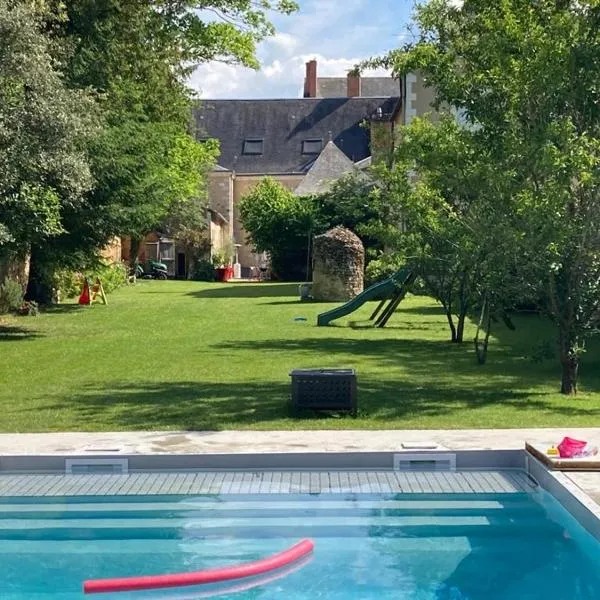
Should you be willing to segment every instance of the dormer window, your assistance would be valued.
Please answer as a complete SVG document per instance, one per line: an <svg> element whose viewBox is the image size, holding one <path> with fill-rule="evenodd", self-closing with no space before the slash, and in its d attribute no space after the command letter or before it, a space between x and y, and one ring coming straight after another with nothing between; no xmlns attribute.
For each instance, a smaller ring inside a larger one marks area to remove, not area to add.
<svg viewBox="0 0 600 600"><path fill-rule="evenodd" d="M320 154L322 149L323 143L322 139L312 138L314 139L309 139L303 140L302 145L302 154Z"/></svg>
<svg viewBox="0 0 600 600"><path fill-rule="evenodd" d="M243 150L243 155L263 155L263 138L249 138L244 141Z"/></svg>

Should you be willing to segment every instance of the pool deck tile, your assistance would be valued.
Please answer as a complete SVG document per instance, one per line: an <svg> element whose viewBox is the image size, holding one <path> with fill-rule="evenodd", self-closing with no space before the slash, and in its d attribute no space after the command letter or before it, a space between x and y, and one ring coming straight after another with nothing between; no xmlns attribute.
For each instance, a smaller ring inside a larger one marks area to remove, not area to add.
<svg viewBox="0 0 600 600"><path fill-rule="evenodd" d="M517 472L453 472L405 473L386 471L304 472L267 471L263 472L147 473L79 475L55 474L25 476L21 475L0 474L0 497L34 497L150 495L163 496L167 495L276 494L284 493L317 494L323 493L330 494L365 493L373 494L408 493L426 494L441 493L477 494L482 493L521 493L529 491L533 485L524 474Z"/></svg>

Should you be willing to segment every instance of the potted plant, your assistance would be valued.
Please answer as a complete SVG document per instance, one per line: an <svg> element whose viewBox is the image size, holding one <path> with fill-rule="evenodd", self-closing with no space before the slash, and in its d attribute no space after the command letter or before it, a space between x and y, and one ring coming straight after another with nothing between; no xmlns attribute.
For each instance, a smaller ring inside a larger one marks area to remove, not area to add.
<svg viewBox="0 0 600 600"><path fill-rule="evenodd" d="M233 268L231 260L231 252L227 251L227 249L222 249L213 253L212 260L215 270L216 280L226 282L233 277Z"/></svg>

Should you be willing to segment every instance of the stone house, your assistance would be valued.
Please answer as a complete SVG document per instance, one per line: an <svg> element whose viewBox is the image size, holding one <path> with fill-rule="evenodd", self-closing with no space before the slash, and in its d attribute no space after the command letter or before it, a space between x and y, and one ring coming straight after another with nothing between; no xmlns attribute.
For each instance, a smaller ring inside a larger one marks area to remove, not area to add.
<svg viewBox="0 0 600 600"><path fill-rule="evenodd" d="M264 262L264 257L253 252L239 218L239 202L264 176L270 176L300 196L324 191L335 181L349 172L366 168L375 160L389 159L397 141L396 129L400 125L409 123L414 117L431 111L432 91L425 87L421 77L411 74L401 80L390 77L364 77L351 73L346 77L318 77L316 59L306 63L303 98L242 100L203 100L193 113L198 140L217 138L221 144L218 164L209 175L208 190L209 208L207 216L212 254L225 252L238 257L237 276L248 277ZM188 266L181 249L172 246L172 240L161 240L152 234L140 248L141 259L154 255L168 260L170 275L184 277Z"/></svg>
<svg viewBox="0 0 600 600"><path fill-rule="evenodd" d="M218 165L209 176L209 203L213 214L220 217L210 223L212 252L237 246L241 277L247 277L262 259L253 252L240 222L238 208L240 200L265 176L273 177L287 188L301 195L324 191L331 183L350 171L367 167L375 160L383 160L390 157L396 142L396 127L411 121L414 116L430 111L432 95L417 75L399 79L388 77L363 77L353 74L337 78L319 78L317 72L317 61L307 62L303 98L289 99L227 100L205 100L193 111L198 139L219 139L221 152Z"/></svg>

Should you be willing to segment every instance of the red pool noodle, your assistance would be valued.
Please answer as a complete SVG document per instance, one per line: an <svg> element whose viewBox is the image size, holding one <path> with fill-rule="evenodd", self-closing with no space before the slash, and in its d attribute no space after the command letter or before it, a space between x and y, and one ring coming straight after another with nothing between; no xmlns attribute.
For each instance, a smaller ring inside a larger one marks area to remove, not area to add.
<svg viewBox="0 0 600 600"><path fill-rule="evenodd" d="M305 539L288 549L266 558L256 561L234 566L187 573L91 580L84 581L83 588L85 594L159 589L198 585L258 576L267 572L279 569L292 563L311 553L315 547L312 540Z"/></svg>

